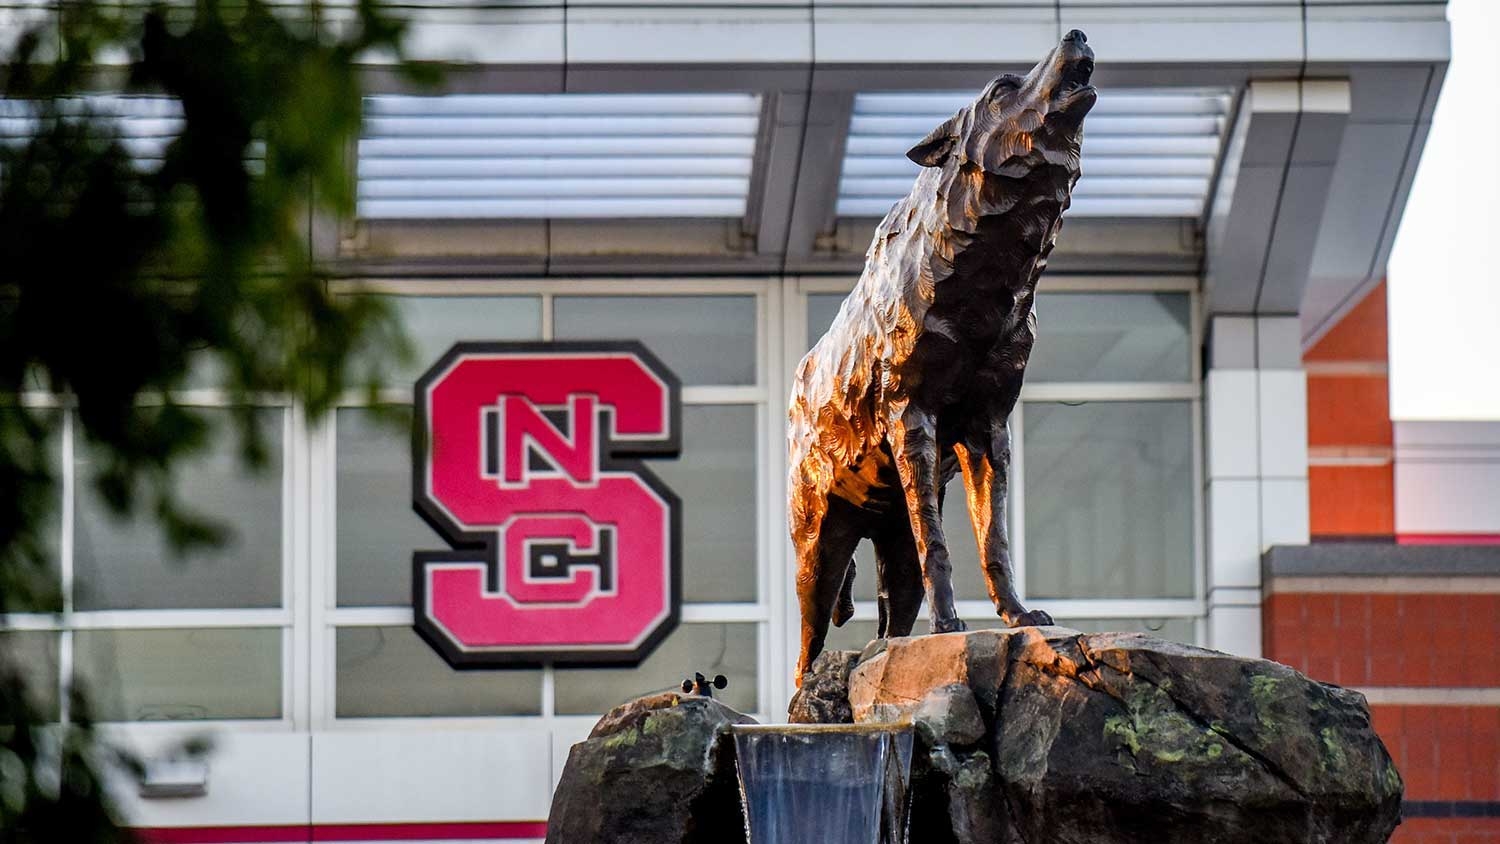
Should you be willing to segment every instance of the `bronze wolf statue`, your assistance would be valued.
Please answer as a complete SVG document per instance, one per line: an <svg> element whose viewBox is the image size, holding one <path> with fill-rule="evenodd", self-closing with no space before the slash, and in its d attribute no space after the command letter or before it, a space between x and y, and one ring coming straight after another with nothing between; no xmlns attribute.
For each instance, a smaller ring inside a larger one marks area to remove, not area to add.
<svg viewBox="0 0 1500 844"><path fill-rule="evenodd" d="M1014 591L1004 512L1011 447L1007 419L1018 397L1036 332L1034 293L1079 175L1083 119L1097 99L1089 81L1095 64L1084 33L1074 30L1024 77L1004 75L907 153L924 168L909 194L892 208L875 232L862 277L824 336L799 365L789 410L789 522L796 553L802 633L797 683L823 648L829 622L842 625L852 613L853 552L862 538L872 539L876 551L880 637L909 635L926 592L932 633L964 630L955 608L947 541L940 517L944 486L960 470L991 600L1001 618L1011 626L1052 623L1046 612L1023 608Z"/></svg>

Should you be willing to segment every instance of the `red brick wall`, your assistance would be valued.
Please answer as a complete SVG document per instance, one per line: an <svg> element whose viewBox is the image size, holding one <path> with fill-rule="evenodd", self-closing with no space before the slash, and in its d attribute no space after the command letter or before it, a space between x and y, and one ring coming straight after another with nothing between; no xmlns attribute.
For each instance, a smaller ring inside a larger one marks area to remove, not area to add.
<svg viewBox="0 0 1500 844"><path fill-rule="evenodd" d="M1391 840L1392 844L1495 844L1500 841L1500 818L1424 819L1409 819L1400 826Z"/></svg>
<svg viewBox="0 0 1500 844"><path fill-rule="evenodd" d="M1405 781L1404 821L1391 840L1400 844L1500 844L1500 594L1475 594L1460 580L1436 578L1373 579L1328 577L1309 581L1272 581L1263 608L1263 653L1314 678L1363 691L1372 698L1372 721ZM1395 537L1394 433L1389 408L1386 289L1383 283L1372 291L1303 357L1307 374L1310 529L1313 541L1356 538L1389 540Z"/></svg>
<svg viewBox="0 0 1500 844"><path fill-rule="evenodd" d="M1388 356L1388 316L1386 287L1384 281L1369 293L1304 355L1306 361L1386 360Z"/></svg>
<svg viewBox="0 0 1500 844"><path fill-rule="evenodd" d="M1307 376L1309 469L1310 532L1315 540L1320 537L1389 537L1395 533L1394 503L1393 432L1389 409L1386 289L1383 283L1375 288L1303 357Z"/></svg>
<svg viewBox="0 0 1500 844"><path fill-rule="evenodd" d="M1394 463L1387 461L1378 465L1309 465L1310 503L1310 529L1314 536L1355 536L1384 537L1395 532L1394 500L1395 496Z"/></svg>
<svg viewBox="0 0 1500 844"><path fill-rule="evenodd" d="M1372 706L1374 726L1386 745L1405 781L1407 800L1422 802L1445 801L1500 801L1500 707L1470 706L1391 706Z"/></svg>
<svg viewBox="0 0 1500 844"><path fill-rule="evenodd" d="M1407 818L1392 840L1402 844L1500 844L1500 706L1465 703L1476 694L1500 693L1500 594L1420 593L1391 594L1349 591L1294 591L1297 581L1272 581L1272 593L1263 604L1265 655L1317 679L1362 690L1377 701L1372 707L1373 724L1404 778ZM1419 704L1378 703L1387 688L1427 701ZM1412 579L1413 590L1435 580ZM1322 577L1319 590L1340 579ZM1461 817L1465 814L1484 814L1490 817ZM1351 586L1370 581L1351 579Z"/></svg>
<svg viewBox="0 0 1500 844"><path fill-rule="evenodd" d="M1500 594L1348 594L1276 592L1263 605L1265 656L1291 666L1313 678L1349 687L1500 687Z"/></svg>

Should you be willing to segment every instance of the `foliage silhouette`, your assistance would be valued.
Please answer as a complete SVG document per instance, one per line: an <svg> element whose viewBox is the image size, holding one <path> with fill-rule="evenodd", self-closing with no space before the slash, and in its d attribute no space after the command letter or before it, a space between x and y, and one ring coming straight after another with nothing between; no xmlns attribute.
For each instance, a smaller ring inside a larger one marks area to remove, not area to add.
<svg viewBox="0 0 1500 844"><path fill-rule="evenodd" d="M374 58L394 63L413 83L432 82L436 70L404 59L403 25L372 0L352 0L352 5L270 5L260 0L201 0L192 6L69 1L13 36L0 83L0 352L0 613L57 612L64 604L55 573L61 492L58 453L64 413L71 414L74 440L98 471L88 479L115 513L153 516L179 552L224 539L227 528L199 516L174 493L173 468L219 436L232 437L250 468L264 467L268 448L251 400L270 394L290 398L315 420L350 389L376 390L383 372L410 354L399 325L376 298L335 295L310 243L315 219L352 215L355 185L346 157L360 126L360 64ZM6 659L5 635L0 635L0 842L128 842L102 784L110 767L136 764L99 738L77 689L70 696L66 726L27 687L22 665ZM122 134L121 109L139 95L155 96L173 136L159 157L148 158ZM216 433L204 413L173 398L193 374L211 370L230 399L232 425Z"/></svg>

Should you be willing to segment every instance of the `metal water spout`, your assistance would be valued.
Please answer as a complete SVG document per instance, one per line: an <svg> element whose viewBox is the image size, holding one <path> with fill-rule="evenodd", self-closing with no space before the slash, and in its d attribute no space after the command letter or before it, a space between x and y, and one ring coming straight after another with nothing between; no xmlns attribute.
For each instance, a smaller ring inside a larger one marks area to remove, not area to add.
<svg viewBox="0 0 1500 844"><path fill-rule="evenodd" d="M732 727L749 844L905 844L912 741L910 725L749 725Z"/></svg>

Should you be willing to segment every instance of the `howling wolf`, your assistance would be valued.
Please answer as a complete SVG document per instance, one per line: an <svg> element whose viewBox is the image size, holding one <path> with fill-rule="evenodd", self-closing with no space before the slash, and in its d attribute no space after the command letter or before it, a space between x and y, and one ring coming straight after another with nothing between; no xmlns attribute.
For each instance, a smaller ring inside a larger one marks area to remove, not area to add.
<svg viewBox="0 0 1500 844"><path fill-rule="evenodd" d="M853 553L861 538L872 538L877 556L880 637L909 635L926 592L932 633L965 629L955 610L948 551L940 514L944 484L960 469L990 596L1000 617L1011 626L1052 623L1046 612L1025 610L1014 592L1004 512L1011 447L1007 419L1019 394L1036 333L1034 294L1079 174L1083 119L1097 99L1089 82L1095 62L1084 33L1074 30L1024 77L1004 75L907 153L923 169L910 193L890 210L875 233L862 276L825 335L799 365L789 412L789 522L798 560L797 585L803 625L797 683L822 649L830 620L841 626L852 612Z"/></svg>

